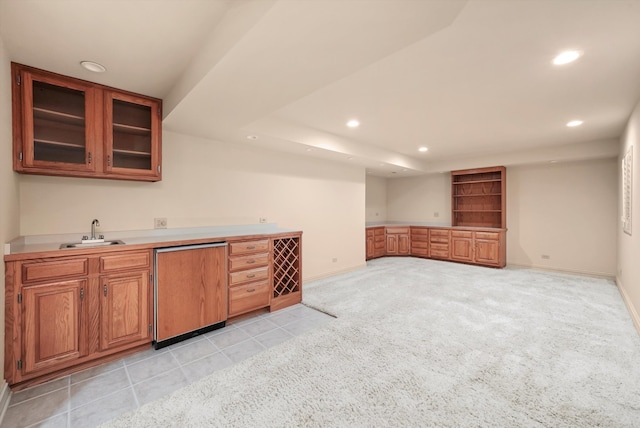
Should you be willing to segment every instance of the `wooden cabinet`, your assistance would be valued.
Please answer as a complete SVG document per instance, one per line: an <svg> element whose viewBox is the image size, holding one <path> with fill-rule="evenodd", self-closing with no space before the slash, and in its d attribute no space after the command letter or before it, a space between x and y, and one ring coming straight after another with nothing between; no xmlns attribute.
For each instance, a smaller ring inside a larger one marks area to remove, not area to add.
<svg viewBox="0 0 640 428"><path fill-rule="evenodd" d="M473 231L453 230L450 233L451 236L450 241L450 248L451 252L450 256L452 260L466 262L470 262L474 261L473 244Z"/></svg>
<svg viewBox="0 0 640 428"><path fill-rule="evenodd" d="M455 171L451 171L452 183L452 226L499 228L506 228L506 170L504 166Z"/></svg>
<svg viewBox="0 0 640 428"><path fill-rule="evenodd" d="M22 355L17 361L24 375L60 368L74 363L87 355L87 347L85 303L85 295L88 288L86 279L73 280L47 283L24 287L21 294L22 305L24 309Z"/></svg>
<svg viewBox="0 0 640 428"><path fill-rule="evenodd" d="M151 292L149 278L151 263L151 250L111 252L90 256L57 257L5 262L5 375L9 384L13 385L37 378L51 378L56 372L92 362L113 354L151 343Z"/></svg>
<svg viewBox="0 0 640 428"><path fill-rule="evenodd" d="M504 230L499 232L474 232L475 242L475 254L474 261L479 264L501 267L505 266L506 262L506 249L504 244L505 236Z"/></svg>
<svg viewBox="0 0 640 428"><path fill-rule="evenodd" d="M445 259L449 259L450 255L449 249L450 239L450 229L438 228L430 228L429 231L429 257L432 258Z"/></svg>
<svg viewBox="0 0 640 428"><path fill-rule="evenodd" d="M386 227L386 255L410 255L410 236L409 227Z"/></svg>
<svg viewBox="0 0 640 428"><path fill-rule="evenodd" d="M429 257L429 229L426 227L410 226L410 236L411 250L410 252L412 256L421 257Z"/></svg>
<svg viewBox="0 0 640 428"><path fill-rule="evenodd" d="M12 62L13 150L14 171L34 174L153 181L161 181L161 100L131 93L17 64Z"/></svg>
<svg viewBox="0 0 640 428"><path fill-rule="evenodd" d="M269 265L270 257L270 244L268 239L229 242L229 251L228 262L229 272L228 285L229 289L228 316L231 317L269 306L271 294Z"/></svg>
<svg viewBox="0 0 640 428"><path fill-rule="evenodd" d="M387 254L386 243L386 236L385 227L370 227L366 229L366 260L384 256Z"/></svg>
<svg viewBox="0 0 640 428"><path fill-rule="evenodd" d="M367 227L366 232L366 260L368 260L374 258L375 256L374 246L375 242L375 233L373 229Z"/></svg>
<svg viewBox="0 0 640 428"><path fill-rule="evenodd" d="M302 263L301 252L302 246L301 237L301 233L292 233L271 239L272 253L273 283L271 300L270 305L270 311L278 310L288 306L302 302Z"/></svg>

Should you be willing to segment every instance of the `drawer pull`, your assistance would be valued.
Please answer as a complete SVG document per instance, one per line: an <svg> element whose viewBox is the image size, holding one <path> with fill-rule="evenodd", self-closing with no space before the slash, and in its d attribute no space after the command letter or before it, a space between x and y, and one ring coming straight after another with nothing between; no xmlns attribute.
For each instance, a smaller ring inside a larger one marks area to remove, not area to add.
<svg viewBox="0 0 640 428"><path fill-rule="evenodd" d="M253 249L255 249L255 245L252 245L245 247L250 250Z"/></svg>
<svg viewBox="0 0 640 428"><path fill-rule="evenodd" d="M254 278L255 276L255 274L247 274L246 277L249 278Z"/></svg>
<svg viewBox="0 0 640 428"><path fill-rule="evenodd" d="M256 261L253 259L249 260L248 261L247 259L246 264L254 264Z"/></svg>
<svg viewBox="0 0 640 428"><path fill-rule="evenodd" d="M251 293L256 291L256 289L254 288L250 289L249 290L248 288L247 293Z"/></svg>

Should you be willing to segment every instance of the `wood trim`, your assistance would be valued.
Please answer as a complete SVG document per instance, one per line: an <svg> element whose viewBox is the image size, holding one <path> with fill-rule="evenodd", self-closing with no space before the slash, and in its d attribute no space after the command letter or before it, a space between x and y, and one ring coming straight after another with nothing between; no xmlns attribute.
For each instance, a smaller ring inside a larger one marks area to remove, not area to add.
<svg viewBox="0 0 640 428"><path fill-rule="evenodd" d="M638 311L633 304L628 294L627 294L620 278L616 277L615 279L617 287L621 295L627 309L637 331L640 335L640 315Z"/></svg>

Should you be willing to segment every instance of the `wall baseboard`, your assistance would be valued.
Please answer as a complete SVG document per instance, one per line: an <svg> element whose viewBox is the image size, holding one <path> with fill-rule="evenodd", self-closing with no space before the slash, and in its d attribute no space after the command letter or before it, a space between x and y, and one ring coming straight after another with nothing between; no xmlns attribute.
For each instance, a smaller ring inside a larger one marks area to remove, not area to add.
<svg viewBox="0 0 640 428"><path fill-rule="evenodd" d="M318 280L346 273L362 269L367 266L366 262L362 263L363 264L353 266L343 269L309 277L303 278L303 284L309 282Z"/></svg>
<svg viewBox="0 0 640 428"><path fill-rule="evenodd" d="M6 380L3 379L1 388L0 397L0 427L3 421L6 414L7 409L10 402L11 392Z"/></svg>
<svg viewBox="0 0 640 428"><path fill-rule="evenodd" d="M549 267L533 265L529 265L512 263L508 263L507 267L531 269L568 274L601 278L612 280L615 280L616 278L615 274L605 273L600 272L580 271L558 268Z"/></svg>
<svg viewBox="0 0 640 428"><path fill-rule="evenodd" d="M616 284L619 291L625 304L638 333L640 335L640 316L639 314L625 290L620 278L616 277Z"/></svg>

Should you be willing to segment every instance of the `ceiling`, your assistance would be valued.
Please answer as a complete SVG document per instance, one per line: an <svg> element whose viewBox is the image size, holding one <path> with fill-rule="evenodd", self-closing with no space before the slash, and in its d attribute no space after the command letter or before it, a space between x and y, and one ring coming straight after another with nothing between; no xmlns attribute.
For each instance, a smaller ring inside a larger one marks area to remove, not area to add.
<svg viewBox="0 0 640 428"><path fill-rule="evenodd" d="M12 61L164 99L164 130L237 144L246 144L363 166L374 175L396 177L481 166L556 161L617 156L619 138L640 93L640 0L80 0L0 0L0 36ZM567 48L582 51L582 56L570 65L553 66L552 57ZM97 61L107 67L107 73L94 74L79 67L81 60ZM584 120L584 125L570 129L565 124L572 119ZM347 120L359 119L360 127L347 128ZM426 153L417 152L421 145L429 149Z"/></svg>

